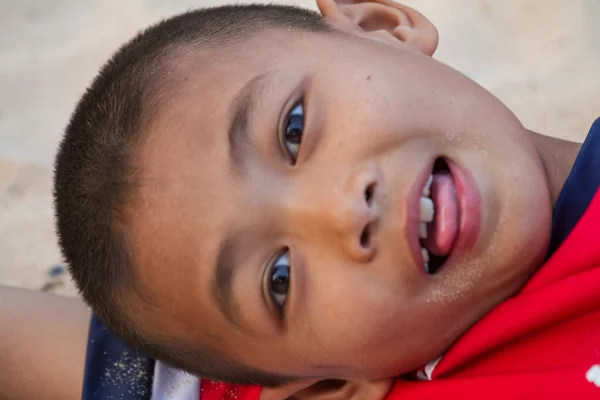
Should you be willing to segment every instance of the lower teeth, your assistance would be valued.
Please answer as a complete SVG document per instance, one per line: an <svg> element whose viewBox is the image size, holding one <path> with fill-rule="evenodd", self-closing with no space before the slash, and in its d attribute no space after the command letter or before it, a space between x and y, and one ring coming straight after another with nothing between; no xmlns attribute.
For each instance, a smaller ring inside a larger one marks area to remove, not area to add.
<svg viewBox="0 0 600 400"><path fill-rule="evenodd" d="M429 253L427 249L423 248L421 248L421 251L425 269L428 273L430 272L429 269Z"/></svg>

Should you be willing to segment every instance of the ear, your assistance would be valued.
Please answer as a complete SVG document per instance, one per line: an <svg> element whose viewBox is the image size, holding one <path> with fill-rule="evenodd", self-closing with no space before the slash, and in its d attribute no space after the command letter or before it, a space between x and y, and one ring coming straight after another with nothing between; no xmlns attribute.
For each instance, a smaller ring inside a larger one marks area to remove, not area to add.
<svg viewBox="0 0 600 400"><path fill-rule="evenodd" d="M393 379L386 379L377 381L357 381L335 380L310 380L291 383L275 388L265 388L262 390L260 400L287 400L291 399L296 400L383 400L391 389L393 383Z"/></svg>
<svg viewBox="0 0 600 400"><path fill-rule="evenodd" d="M399 41L431 57L437 48L439 38L437 30L433 24L424 16L415 10L409 7L390 0L317 0L317 4L325 20L338 29L353 32L377 40L384 40L395 44Z"/></svg>

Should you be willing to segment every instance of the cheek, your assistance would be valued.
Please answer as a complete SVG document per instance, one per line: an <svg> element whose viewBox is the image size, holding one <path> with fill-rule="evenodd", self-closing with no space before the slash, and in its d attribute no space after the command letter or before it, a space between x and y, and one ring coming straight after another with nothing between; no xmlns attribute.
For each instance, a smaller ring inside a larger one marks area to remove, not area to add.
<svg viewBox="0 0 600 400"><path fill-rule="evenodd" d="M491 258L499 261L524 263L531 262L543 252L549 238L552 208L549 189L547 183L544 169L530 140L520 126L512 125L509 119L503 126L493 131L488 127L487 146L478 146L478 151L460 152L463 163L471 172L479 187L483 203L482 221L483 229L480 240L480 249L486 248Z"/></svg>
<svg viewBox="0 0 600 400"><path fill-rule="evenodd" d="M397 323L406 313L409 302L401 290L395 290L380 276L373 271L367 271L368 266L347 266L342 279L330 280L325 275L319 285L314 287L315 292L310 301L310 323L314 340L320 343L318 356L324 356L323 350L339 362L364 363L375 354L380 353L379 349L385 349L402 334L401 324Z"/></svg>

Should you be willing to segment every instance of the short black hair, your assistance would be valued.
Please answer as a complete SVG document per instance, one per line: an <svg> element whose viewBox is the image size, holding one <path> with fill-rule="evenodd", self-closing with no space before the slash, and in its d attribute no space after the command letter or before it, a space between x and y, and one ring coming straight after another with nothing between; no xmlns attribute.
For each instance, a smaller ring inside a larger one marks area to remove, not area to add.
<svg viewBox="0 0 600 400"><path fill-rule="evenodd" d="M248 368L222 356L214 349L182 346L172 343L152 343L144 338L124 309L125 292L131 288L132 260L127 231L128 218L127 207L139 186L139 175L132 158L153 113L160 107L166 85L168 64L175 62L182 51L214 47L242 40L265 29L272 28L299 29L314 32L324 32L333 30L318 13L308 10L289 6L256 4L228 6L195 10L165 20L143 31L119 49L100 71L78 103L67 127L55 161L53 193L58 240L65 261L82 297L100 319L114 332L134 347L153 357L183 370L214 380L240 384L277 385L293 379Z"/></svg>

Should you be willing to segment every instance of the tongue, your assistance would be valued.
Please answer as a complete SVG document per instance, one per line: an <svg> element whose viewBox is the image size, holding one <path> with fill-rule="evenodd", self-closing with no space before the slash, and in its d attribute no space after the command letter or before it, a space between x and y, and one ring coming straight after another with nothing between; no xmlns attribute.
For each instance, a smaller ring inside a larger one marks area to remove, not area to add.
<svg viewBox="0 0 600 400"><path fill-rule="evenodd" d="M450 173L446 172L434 173L431 189L431 198L434 204L435 214L435 218L433 222L428 225L428 230L427 247L430 252L438 256L445 256L449 254L452 248L458 233L458 207L456 193L453 181Z"/></svg>

